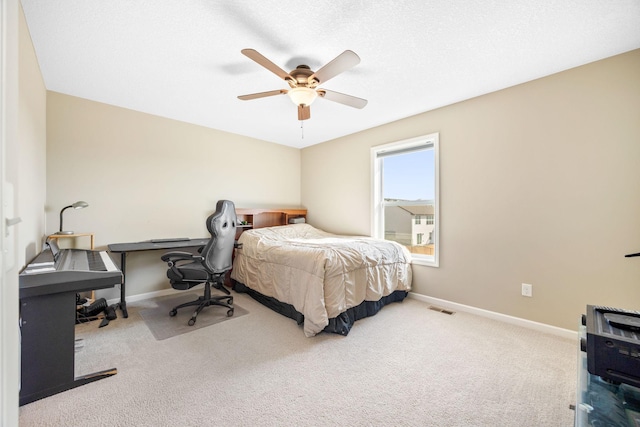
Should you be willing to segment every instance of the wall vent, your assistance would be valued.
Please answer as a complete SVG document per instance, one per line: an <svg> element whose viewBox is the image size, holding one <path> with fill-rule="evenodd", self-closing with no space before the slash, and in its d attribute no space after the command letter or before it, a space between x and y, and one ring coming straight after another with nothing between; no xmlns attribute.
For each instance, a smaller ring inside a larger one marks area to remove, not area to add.
<svg viewBox="0 0 640 427"><path fill-rule="evenodd" d="M455 314L455 312L439 307L435 306L430 306L429 309L440 312L446 314L451 315Z"/></svg>

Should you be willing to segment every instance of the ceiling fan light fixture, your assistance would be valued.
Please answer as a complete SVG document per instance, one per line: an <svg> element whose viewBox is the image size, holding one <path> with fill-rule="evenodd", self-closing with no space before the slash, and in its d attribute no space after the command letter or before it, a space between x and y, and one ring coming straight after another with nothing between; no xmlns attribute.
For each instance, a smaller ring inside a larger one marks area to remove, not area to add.
<svg viewBox="0 0 640 427"><path fill-rule="evenodd" d="M299 106L301 105L310 106L317 97L317 92L313 89L306 87L296 87L288 91L288 94L291 100L295 105Z"/></svg>
<svg viewBox="0 0 640 427"><path fill-rule="evenodd" d="M249 100L279 95L288 94L292 102L297 106L298 120L302 121L310 119L310 106L318 96L328 100L355 108L361 109L367 104L367 100L348 95L323 89L315 89L320 82L325 83L332 78L358 64L361 59L352 51L346 50L328 63L315 72L306 65L298 65L295 69L288 73L276 65L254 49L243 49L241 53L285 81L292 89L283 89L238 96L239 100Z"/></svg>

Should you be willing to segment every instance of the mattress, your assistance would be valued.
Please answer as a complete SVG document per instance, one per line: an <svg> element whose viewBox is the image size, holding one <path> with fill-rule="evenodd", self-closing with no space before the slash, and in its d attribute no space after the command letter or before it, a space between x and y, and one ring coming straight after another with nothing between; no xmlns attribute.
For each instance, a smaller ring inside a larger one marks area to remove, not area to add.
<svg viewBox="0 0 640 427"><path fill-rule="evenodd" d="M411 267L411 254L405 247L395 242L359 236L348 236L332 234L316 228L307 223L248 230L242 233L238 242L243 245L236 252L231 278L260 294L291 306L304 316L304 334L311 337L323 330L332 319L366 301L378 301L397 291L409 291L411 287L412 272Z"/></svg>

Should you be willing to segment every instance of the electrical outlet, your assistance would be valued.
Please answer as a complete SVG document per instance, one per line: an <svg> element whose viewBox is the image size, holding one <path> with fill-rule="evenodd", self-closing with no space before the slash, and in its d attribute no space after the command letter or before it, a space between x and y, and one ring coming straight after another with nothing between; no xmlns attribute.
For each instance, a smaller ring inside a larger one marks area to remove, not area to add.
<svg viewBox="0 0 640 427"><path fill-rule="evenodd" d="M522 283L522 296L528 297L532 297L532 285L530 284Z"/></svg>

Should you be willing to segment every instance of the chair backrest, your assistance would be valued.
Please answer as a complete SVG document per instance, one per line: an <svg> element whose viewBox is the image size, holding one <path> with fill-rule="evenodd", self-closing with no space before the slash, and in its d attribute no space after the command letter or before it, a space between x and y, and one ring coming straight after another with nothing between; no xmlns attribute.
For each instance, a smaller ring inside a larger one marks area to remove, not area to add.
<svg viewBox="0 0 640 427"><path fill-rule="evenodd" d="M212 215L208 217L206 224L211 237L201 253L204 259L203 263L206 268L212 272L217 274L226 272L232 268L232 256L234 247L237 221L234 203L228 200L219 200L216 205L216 210Z"/></svg>

